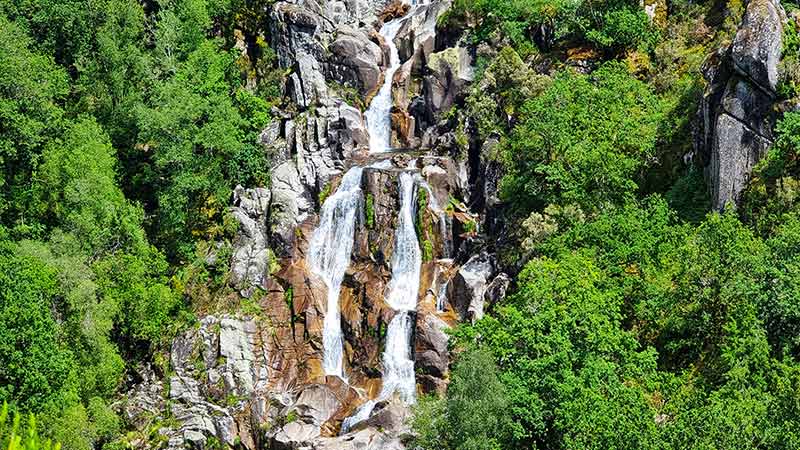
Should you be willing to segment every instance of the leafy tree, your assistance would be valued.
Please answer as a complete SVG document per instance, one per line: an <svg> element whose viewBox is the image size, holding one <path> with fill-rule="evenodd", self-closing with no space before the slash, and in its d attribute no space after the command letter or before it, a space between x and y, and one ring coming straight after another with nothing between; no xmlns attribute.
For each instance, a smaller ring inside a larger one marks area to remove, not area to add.
<svg viewBox="0 0 800 450"><path fill-rule="evenodd" d="M612 2L621 4L608 9L591 29L587 31L586 38L600 47L618 52L628 49L634 49L641 48L646 51L652 50L658 40L658 35L650 19L645 13L639 4L628 5L623 2Z"/></svg>
<svg viewBox="0 0 800 450"><path fill-rule="evenodd" d="M115 322L115 333L123 346L134 350L140 345L160 344L168 334L166 332L182 305L179 298L170 288L167 277L168 267L163 255L154 248L150 248L146 253L138 255L121 253L97 262L93 267L97 278L99 294L108 302L118 305L119 313Z"/></svg>
<svg viewBox="0 0 800 450"><path fill-rule="evenodd" d="M446 399L441 400L425 397L415 411L414 428L419 435L414 444L424 449L483 450L495 450L503 448L510 436L510 420L505 389L498 377L497 369L490 353L480 348L469 348L460 354L453 370Z"/></svg>
<svg viewBox="0 0 800 450"><path fill-rule="evenodd" d="M37 224L23 212L31 198L30 180L45 144L60 134L63 113L61 105L69 89L66 73L55 64L51 58L32 51L30 39L23 30L0 14L0 58L3 62L0 72L0 130L0 217L5 224L26 230Z"/></svg>
<svg viewBox="0 0 800 450"><path fill-rule="evenodd" d="M136 251L145 245L146 239L141 228L142 212L127 201L116 183L116 163L115 154L107 136L93 119L83 119L69 126L62 138L49 144L43 155L40 170L40 186L43 214L49 217L48 222L74 235L88 254L97 255L123 248Z"/></svg>
<svg viewBox="0 0 800 450"><path fill-rule="evenodd" d="M588 212L601 208L608 204L622 204L637 191L637 174L647 166L648 158L654 153L660 112L658 100L645 84L630 76L620 64L608 63L590 76L562 72L543 94L527 102L524 108L524 116L504 145L504 157L508 173L502 181L503 197L524 213L551 203L560 204L576 203Z"/></svg>
<svg viewBox="0 0 800 450"><path fill-rule="evenodd" d="M0 400L14 404L28 411L38 411L48 404L60 403L73 392L75 363L73 353L66 347L58 325L51 314L58 289L57 271L32 257L15 255L7 243L0 250Z"/></svg>
<svg viewBox="0 0 800 450"><path fill-rule="evenodd" d="M261 184L265 182L266 154L255 146L255 132L250 122L241 115L232 96L238 79L238 70L231 55L220 51L216 43L207 40L198 47L170 80L156 87L151 107L141 109L139 113L140 141L146 142L153 152L154 171L158 205L158 239L170 256L189 257L192 253L192 237L209 238L221 233L219 226L232 183Z"/></svg>
<svg viewBox="0 0 800 450"><path fill-rule="evenodd" d="M585 255L566 253L558 261L545 258L530 261L519 278L519 289L495 315L459 331L460 339L470 341L476 338L490 349L501 370L501 379L509 392L511 411L515 424L514 447L525 448L536 443L547 446L558 446L561 439L570 446L579 447L589 439L595 439L599 448L640 448L648 445L654 411L646 400L651 391L650 384L656 365L655 352L640 347L633 334L622 329L622 298L616 289L606 289L610 280ZM607 413L619 415L620 422L603 416ZM590 415L589 405L598 416Z"/></svg>

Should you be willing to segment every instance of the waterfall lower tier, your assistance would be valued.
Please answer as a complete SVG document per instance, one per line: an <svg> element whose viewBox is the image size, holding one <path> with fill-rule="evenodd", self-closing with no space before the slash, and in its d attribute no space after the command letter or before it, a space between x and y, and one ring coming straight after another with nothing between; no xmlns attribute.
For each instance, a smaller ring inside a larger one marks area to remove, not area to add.
<svg viewBox="0 0 800 450"><path fill-rule="evenodd" d="M398 215L398 223L395 233L395 244L391 260L392 270L392 277L388 289L386 300L387 304L396 310L412 310L416 309L421 267L421 253L414 224L415 202L416 198L415 191L415 182L413 176L409 173L403 171L400 175L400 196L401 208Z"/></svg>
<svg viewBox="0 0 800 450"><path fill-rule="evenodd" d="M341 314L339 308L339 295L341 284L350 261L354 239L355 221L362 202L361 180L362 168L353 166L344 176L336 192L326 199L322 207L320 223L314 232L308 250L307 260L310 264L312 272L320 276L327 286L327 307L323 327L323 369L326 375L334 375L344 378L343 361L343 339L341 327Z"/></svg>
<svg viewBox="0 0 800 450"><path fill-rule="evenodd" d="M400 66L400 60L398 50L393 41L403 22L404 18L398 18L384 24L380 32L390 50L390 58L389 65L384 74L384 82L378 92L373 98L365 114L367 128L370 138L370 152L375 153L385 152L391 148L391 110L393 103L391 90L394 75Z"/></svg>
<svg viewBox="0 0 800 450"><path fill-rule="evenodd" d="M354 415L344 420L341 432L347 432L354 425L368 418L377 402L388 399L397 392L403 403L412 404L416 401L416 384L413 359L411 353L414 328L414 312L417 306L422 258L414 224L415 200L415 179L409 172L402 172L400 176L400 199L401 207L398 218L398 225L395 232L395 245L392 257L392 278L389 284L385 302L397 311L387 328L386 343L382 357L383 369L382 388L378 397L363 404Z"/></svg>
<svg viewBox="0 0 800 450"><path fill-rule="evenodd" d="M391 321L387 329L386 346L383 355L383 362L384 368L381 397L386 398L397 392L403 402L410 404L414 403L416 398L416 388L414 368L414 362L411 356L412 335L414 328L414 319L411 312L403 310L398 312Z"/></svg>

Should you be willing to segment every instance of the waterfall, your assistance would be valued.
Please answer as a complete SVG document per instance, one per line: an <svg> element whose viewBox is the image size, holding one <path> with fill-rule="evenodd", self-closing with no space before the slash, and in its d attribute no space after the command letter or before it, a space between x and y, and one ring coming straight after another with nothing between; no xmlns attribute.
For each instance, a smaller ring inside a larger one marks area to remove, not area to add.
<svg viewBox="0 0 800 450"><path fill-rule="evenodd" d="M339 305L340 287L350 260L353 245L356 214L362 201L361 184L362 167L352 167L344 176L336 192L326 199L322 207L320 223L312 235L307 258L310 263L312 272L321 277L327 286L327 307L323 327L323 368L326 375L335 375L344 379L343 362L343 341Z"/></svg>
<svg viewBox="0 0 800 450"><path fill-rule="evenodd" d="M412 310L416 308L421 267L421 253L414 225L415 184L412 175L404 171L400 176L400 196L401 208L398 215L398 223L395 233L395 244L391 260L392 270L392 278L390 282L386 299L387 304L396 310Z"/></svg>
<svg viewBox="0 0 800 450"><path fill-rule="evenodd" d="M417 182L428 192L428 205L437 215L439 227L439 232L442 237L447 236L447 219L446 212L440 207L431 187L421 176L417 175L416 178ZM449 258L451 254L451 242L445 239L442 244L443 258Z"/></svg>
<svg viewBox="0 0 800 450"><path fill-rule="evenodd" d="M392 278L389 284L386 301L396 312L387 329L385 349L382 356L383 368L382 388L377 398L361 405L353 416L346 418L342 425L342 433L347 432L354 425L368 418L377 402L388 399L397 391L403 403L412 404L416 401L416 385L414 367L414 362L411 356L412 338L414 327L414 318L412 312L416 310L419 289L422 258L414 223L415 187L415 179L409 172L402 172L400 176L400 199L401 207L398 218L398 224L395 234L395 244L391 262L392 268Z"/></svg>
<svg viewBox="0 0 800 450"><path fill-rule="evenodd" d="M394 39L403 22L403 18L398 18L384 24L380 31L390 50L390 60L389 65L384 75L384 82L378 92L373 98L365 114L366 122L370 137L370 152L376 153L385 152L391 148L391 109L393 104L391 88L394 75L400 66L400 60L398 50L394 43Z"/></svg>
<svg viewBox="0 0 800 450"><path fill-rule="evenodd" d="M415 386L414 363L411 357L411 338L413 331L413 317L408 313L416 310L419 289L422 258L414 224L415 184L412 175L404 171L400 176L400 194L401 208L398 219L398 226L395 233L395 243L392 259L392 278L388 287L389 292L386 298L386 303L398 312L388 326L386 344L383 356L384 369L382 395L387 397L397 391L405 403L415 402Z"/></svg>

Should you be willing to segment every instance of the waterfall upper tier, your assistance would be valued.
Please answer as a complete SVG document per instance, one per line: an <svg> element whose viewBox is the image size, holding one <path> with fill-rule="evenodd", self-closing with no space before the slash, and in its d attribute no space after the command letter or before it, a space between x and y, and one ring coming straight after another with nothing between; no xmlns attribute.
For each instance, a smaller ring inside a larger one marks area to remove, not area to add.
<svg viewBox="0 0 800 450"><path fill-rule="evenodd" d="M390 50L390 58L389 65L385 71L383 84L372 100L369 107L365 113L365 117L370 138L370 153L376 153L385 152L391 148L391 111L393 103L392 94L392 86L394 75L401 63L397 47L394 43L394 39L403 23L404 18L398 18L385 23L381 28L380 32Z"/></svg>

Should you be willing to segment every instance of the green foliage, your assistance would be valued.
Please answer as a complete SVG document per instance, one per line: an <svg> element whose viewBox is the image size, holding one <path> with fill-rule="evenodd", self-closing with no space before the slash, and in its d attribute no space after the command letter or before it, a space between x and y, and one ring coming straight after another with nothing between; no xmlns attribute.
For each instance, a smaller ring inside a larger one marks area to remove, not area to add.
<svg viewBox="0 0 800 450"><path fill-rule="evenodd" d="M371 193L367 193L365 200L365 217L366 225L368 229L373 229L375 222L374 197Z"/></svg>
<svg viewBox="0 0 800 450"><path fill-rule="evenodd" d="M0 233L0 400L23 412L35 412L50 436L63 443L66 450L88 450L118 443L123 426L108 404L120 387L128 358L132 366L150 358L171 336L185 312L181 280L186 267L170 266L165 255L194 261L195 247L207 241L225 241L233 232L226 209L231 188L237 184L266 185L268 157L257 143L258 132L271 120L270 108L279 100L281 72L275 70L276 55L262 40L248 53L253 65L224 41L231 18L250 8L263 9L259 2L176 0L142 3L132 0L49 0L41 2L0 1ZM242 79L256 76L253 90L244 89Z"/></svg>
<svg viewBox="0 0 800 450"><path fill-rule="evenodd" d="M633 197L638 188L637 175L646 167L648 158L654 153L660 112L658 100L644 83L630 76L620 64L608 63L588 77L565 72L560 74L543 94L526 103L523 118L503 146L504 161L508 172L502 183L503 197L524 213L547 204L576 204L588 211L599 209L608 204L620 204Z"/></svg>
<svg viewBox="0 0 800 450"><path fill-rule="evenodd" d="M607 10L595 28L588 30L586 38L600 47L617 51L640 48L646 51L652 50L658 40L658 33L652 25L650 19L639 5L627 5Z"/></svg>
<svg viewBox="0 0 800 450"><path fill-rule="evenodd" d="M149 248L140 255L121 253L97 262L94 267L100 294L119 308L119 313L116 323L118 333L126 345L134 348L138 345L158 344L170 335L166 332L173 322L177 312L182 306L180 299L172 290L167 279L167 264L162 254L154 248Z"/></svg>
<svg viewBox="0 0 800 450"><path fill-rule="evenodd" d="M28 411L39 411L46 405L64 402L74 388L75 361L73 353L65 344L58 325L51 313L58 290L57 271L33 257L15 255L6 243L0 250L0 400L12 403Z"/></svg>
<svg viewBox="0 0 800 450"><path fill-rule="evenodd" d="M744 194L743 215L761 235L768 235L780 226L786 214L798 211L800 195L800 167L797 162L800 151L800 113L790 112L785 114L776 127L777 141L767 154L755 167L750 184Z"/></svg>
<svg viewBox="0 0 800 450"><path fill-rule="evenodd" d="M781 60L779 64L779 76L778 93L784 98L794 98L798 93L798 86L800 83L800 34L796 20L789 20L783 30L783 44Z"/></svg>
<svg viewBox="0 0 800 450"><path fill-rule="evenodd" d="M515 426L514 441L523 447L532 442L549 442L547 430L553 429L564 438L567 445L580 447L584 439L595 440L598 448L639 448L647 446L647 436L653 425L651 408L646 401L647 390L632 387L647 384L656 366L654 351L640 349L633 334L621 328L623 299L618 290L605 289L609 277L598 269L587 256L571 252L556 260L544 258L531 261L520 276L520 290L494 316L477 323L475 327L460 330L460 339L471 341L477 337L491 349L501 369L501 378L508 389ZM601 390L593 383L599 383L604 386Z"/></svg>
<svg viewBox="0 0 800 450"><path fill-rule="evenodd" d="M142 211L129 204L116 183L115 156L108 138L95 120L87 119L70 125L62 138L49 144L42 155L42 163L39 169L41 207L47 223L58 224L61 229L75 236L87 253L97 255L124 247L137 252L147 241L140 226L143 219Z"/></svg>
<svg viewBox="0 0 800 450"><path fill-rule="evenodd" d="M0 449L7 450L60 450L62 446L58 443L53 443L48 439L43 439L38 432L35 417L32 415L28 416L27 425L25 429L20 428L22 420L19 413L14 413L13 419L9 420L11 417L8 404L4 402L0 414Z"/></svg>
<svg viewBox="0 0 800 450"><path fill-rule="evenodd" d="M412 426L418 434L414 444L423 449L486 450L497 450L504 448L511 432L505 388L498 377L497 370L490 354L484 350L477 348L469 348L460 355L453 371L446 399L423 398L415 411Z"/></svg>
<svg viewBox="0 0 800 450"><path fill-rule="evenodd" d="M516 50L508 46L501 49L499 53L484 70L480 79L472 90L466 101L467 111L470 118L476 124L480 137L484 139L494 133L501 133L507 131L509 127L509 118L516 118L522 111L522 106L527 100L540 94L548 84L549 78L537 74L525 64Z"/></svg>
<svg viewBox="0 0 800 450"><path fill-rule="evenodd" d="M500 35L511 41L516 47L523 48L530 45L529 41L535 37L546 51L558 40L569 37L586 40L606 49L616 51L641 48L650 51L658 39L658 34L638 2L626 0L559 0L553 1L479 0L473 1L457 0L441 21L447 24L474 23L474 40L481 41Z"/></svg>
<svg viewBox="0 0 800 450"><path fill-rule="evenodd" d="M65 71L54 64L52 58L31 50L31 43L24 31L0 14L0 58L3 62L3 69L0 73L0 121L3 125L0 129L0 215L5 223L18 226L26 232L32 224L25 221L24 209L31 199L30 179L45 144L59 134L63 113L60 105L69 90Z"/></svg>

